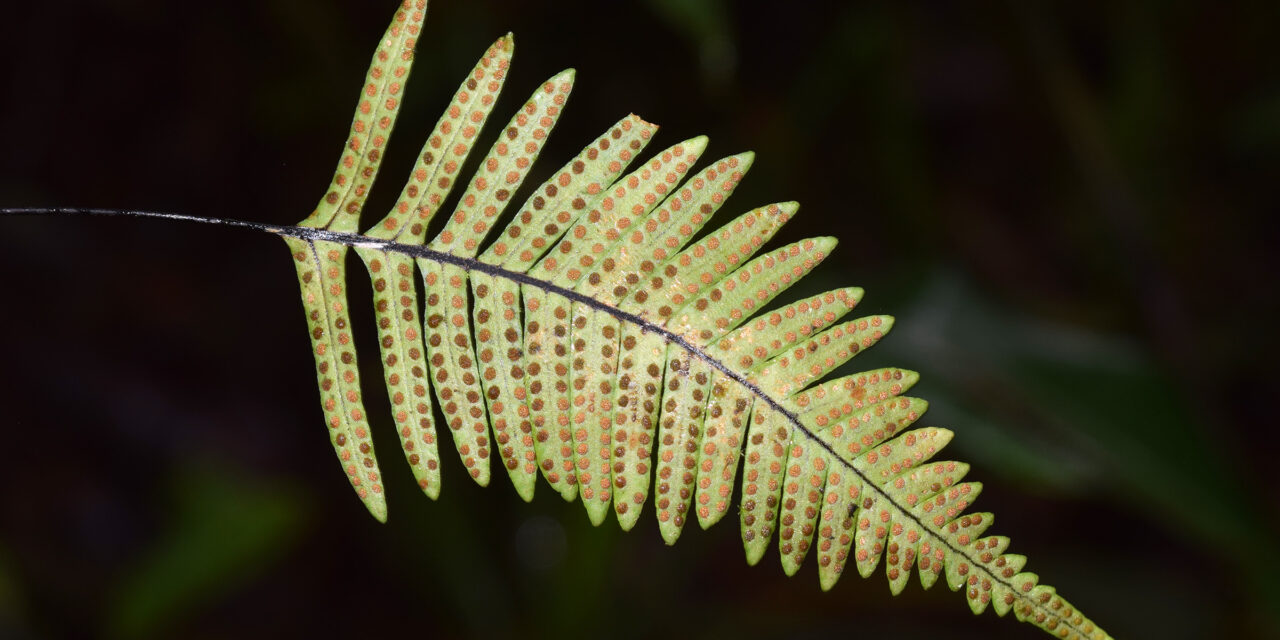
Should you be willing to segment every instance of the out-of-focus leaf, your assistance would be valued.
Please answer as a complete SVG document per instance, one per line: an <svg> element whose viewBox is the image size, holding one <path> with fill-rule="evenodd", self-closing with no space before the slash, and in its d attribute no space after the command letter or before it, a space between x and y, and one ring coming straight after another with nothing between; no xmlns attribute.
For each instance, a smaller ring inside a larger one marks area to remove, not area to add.
<svg viewBox="0 0 1280 640"><path fill-rule="evenodd" d="M142 638L162 635L167 626L254 579L273 555L290 545L305 515L305 507L292 487L259 478L255 481L233 480L234 475L225 469L217 473L201 469L186 471L174 483L174 516L171 524L120 585L108 625L109 635L118 638Z"/></svg>
<svg viewBox="0 0 1280 640"><path fill-rule="evenodd" d="M1042 489L1063 493L1103 486L1130 505L1171 523L1193 541L1229 549L1240 570L1263 584L1262 576L1274 571L1274 562L1259 562L1251 551L1255 542L1273 537L1252 507L1263 499L1243 485L1229 466L1229 453L1197 414L1185 391L1179 389L1137 345L1123 340L1000 310L953 273L936 273L901 317L898 331L909 338L884 343L889 355L925 373L936 416L965 435L954 443L964 456L994 473L1009 474L1015 481L1039 483Z"/></svg>

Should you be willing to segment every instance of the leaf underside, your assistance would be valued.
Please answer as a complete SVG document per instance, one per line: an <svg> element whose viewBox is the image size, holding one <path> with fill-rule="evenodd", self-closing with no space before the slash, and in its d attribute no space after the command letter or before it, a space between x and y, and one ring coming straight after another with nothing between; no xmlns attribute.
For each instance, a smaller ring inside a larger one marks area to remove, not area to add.
<svg viewBox="0 0 1280 640"><path fill-rule="evenodd" d="M496 235L494 225L524 181L565 105L575 79L571 69L547 79L512 116L470 176L459 175L503 87L514 47L510 34L493 43L463 81L419 153L418 161L391 212L361 235L353 235L395 122L426 8L425 0L404 0L380 43L363 86L349 135L329 190L300 226L333 234L285 238L295 259L330 439L350 482L375 519L386 520L384 490L367 420L346 301L345 257L353 245L371 276L384 379L404 454L421 489L433 499L440 492L440 432L449 432L459 458L477 484L487 485L495 458L523 499L531 500L539 475L566 500L580 499L595 525L613 515L625 530L635 526L645 501L654 500L660 534L673 544L690 518L707 528L730 512L739 475L738 512L748 563L761 560L776 532L783 569L792 575L815 546L822 588L830 589L849 565L868 577L883 558L891 591L898 594L914 571L927 589L942 575L951 590L962 589L975 614L990 605L1066 639L1110 637L1024 568L1025 557L1007 553L1008 538L986 535L992 514L967 512L982 485L964 480L968 465L934 459L953 435L943 428L912 428L928 404L906 394L918 376L891 367L827 380L828 374L887 334L894 320L884 315L848 319L863 291L846 287L763 310L831 253L835 238L812 238L769 250L765 245L798 208L792 201L756 207L717 227L707 226L753 163L751 152L703 163L706 137L683 141L638 161L658 128L633 115L623 118L537 187ZM427 244L427 226L448 200L451 209L441 231ZM426 284L419 301L414 277Z"/></svg>

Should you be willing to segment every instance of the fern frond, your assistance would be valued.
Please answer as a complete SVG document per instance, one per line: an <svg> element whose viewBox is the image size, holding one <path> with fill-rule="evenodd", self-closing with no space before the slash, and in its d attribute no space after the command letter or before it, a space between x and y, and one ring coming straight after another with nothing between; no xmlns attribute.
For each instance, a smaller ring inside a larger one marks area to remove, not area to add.
<svg viewBox="0 0 1280 640"><path fill-rule="evenodd" d="M534 190L495 237L490 237L562 113L575 78L572 69L548 79L521 105L470 177L459 174L505 80L513 47L509 34L490 47L460 87L429 137L394 209L362 236L353 234L398 108L426 2L405 0L370 67L347 145L329 191L301 226L283 231L296 262L330 438L353 487L376 519L387 517L380 474L369 434L347 310L343 264L346 250L354 246L371 274L386 384L403 449L421 489L434 499L441 486L433 394L460 459L476 483L486 485L496 457L522 499L531 500L540 474L565 500L580 498L595 525L613 513L624 530L634 527L652 488L659 531L672 544L694 513L704 529L728 514L741 461L740 529L749 564L761 560L776 534L782 567L792 575L816 545L821 586L829 590L849 565L868 577L883 560L891 592L898 594L914 571L927 589L942 575L952 590L963 589L974 613L993 604L1066 639L1109 637L1030 573L1003 537L984 536L993 516L967 512L981 490L963 463L933 460L953 437L948 429L914 427L928 403L904 395L918 379L915 372L886 368L824 381L829 374L888 334L894 318L878 315L845 319L862 298L862 289L844 287L761 312L832 253L837 240L819 236L765 251L765 244L798 209L792 201L758 207L703 233L752 165L752 153L727 156L697 169L708 142L703 136L672 145L625 174L657 130L634 115L623 118ZM438 235L426 244L426 227L461 180L466 185ZM412 279L417 270L426 284L421 308Z"/></svg>

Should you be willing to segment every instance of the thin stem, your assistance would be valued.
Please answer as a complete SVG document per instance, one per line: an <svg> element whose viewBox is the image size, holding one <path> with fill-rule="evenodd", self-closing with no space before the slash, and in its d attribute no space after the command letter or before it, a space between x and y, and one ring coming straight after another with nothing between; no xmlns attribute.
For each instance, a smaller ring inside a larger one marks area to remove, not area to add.
<svg viewBox="0 0 1280 640"><path fill-rule="evenodd" d="M161 212L88 208L0 208L0 216L55 216L155 218L247 229L314 242L321 241L403 254L439 263L455 265L469 271L477 271L556 294L637 326L644 332L652 332L697 358L744 387L826 452L832 459L855 475L871 490L889 501L898 511L926 531L931 529L905 506L888 494L830 445L802 423L800 417L747 378L683 337L645 319L577 292L534 277L522 272L512 271L471 258L457 256L418 245L408 245L351 233L343 233L309 227L287 225L279 226L247 221ZM1041 604L1030 598L1008 580L983 568L984 572L1037 609L1061 620L1062 624L1074 630L1069 620L1043 608ZM982 563L964 548L955 546L943 536L935 535L935 539L952 552L967 559L974 567L983 567Z"/></svg>

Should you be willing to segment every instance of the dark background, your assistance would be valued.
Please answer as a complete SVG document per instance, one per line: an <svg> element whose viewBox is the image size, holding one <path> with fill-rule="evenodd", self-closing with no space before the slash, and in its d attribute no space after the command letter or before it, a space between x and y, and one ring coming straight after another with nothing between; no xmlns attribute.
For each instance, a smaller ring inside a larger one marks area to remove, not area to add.
<svg viewBox="0 0 1280 640"><path fill-rule="evenodd" d="M497 122L544 78L570 65L579 69L575 93L531 185L629 110L664 126L655 148L706 132L713 158L751 148L760 155L725 214L793 198L805 207L780 240L835 234L843 243L805 290L855 283L868 289L863 311L897 315L896 330L853 369L894 363L923 373L914 393L933 403L925 422L957 431L950 455L970 462L986 488L980 503L1033 569L1118 638L1276 637L1277 623L1276 357L1276 187L1280 172L1280 62L1276 3L982 1L735 5L719 2L433 2L400 122L365 220L377 219L393 201L422 139L466 71L494 38L514 30L518 49ZM867 637L1039 638L1041 631L988 613L976 618L944 586L889 596L882 574L819 591L812 559L794 580L784 578L772 553L755 569L744 565L734 520L705 532L690 526L677 546L665 549L649 515L633 533L590 527L578 504L564 504L541 484L533 504L522 504L498 473L491 489L476 488L450 459L438 503L418 494L394 444L374 358L365 379L389 493L390 522L377 525L351 493L324 435L292 267L283 245L268 236L175 223L118 219L0 218L0 637L530 636ZM73 1L7 6L0 27L0 205L136 208L288 224L307 215L327 186L369 57L396 3L370 0ZM351 284L355 326L371 327L367 281L354 270Z"/></svg>

